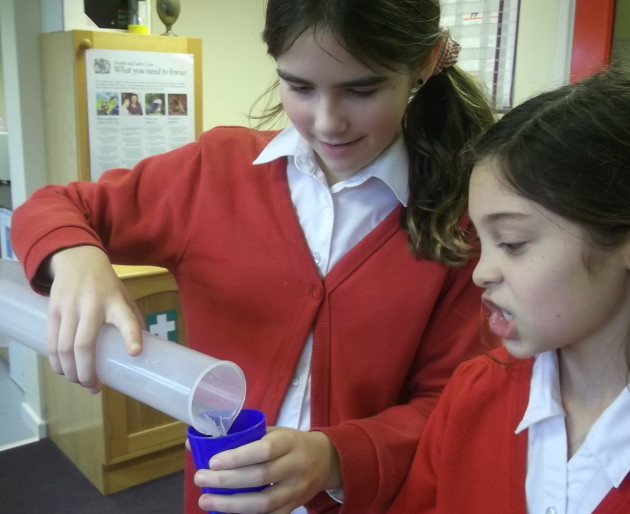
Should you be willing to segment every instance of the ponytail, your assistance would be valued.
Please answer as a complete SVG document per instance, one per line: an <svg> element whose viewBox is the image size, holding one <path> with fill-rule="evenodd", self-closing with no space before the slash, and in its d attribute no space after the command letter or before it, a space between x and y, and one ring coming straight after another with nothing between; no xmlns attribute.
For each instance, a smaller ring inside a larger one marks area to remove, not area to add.
<svg viewBox="0 0 630 514"><path fill-rule="evenodd" d="M467 205L467 190L471 167L465 163L462 152L468 142L486 130L494 121L494 113L485 94L472 77L454 65L429 79L410 101L403 123L403 133L409 156L410 165L409 176L410 195L407 208L403 211L401 224L408 234L410 251L414 256L431 260L452 266L462 265L469 256L468 226L461 219Z"/></svg>

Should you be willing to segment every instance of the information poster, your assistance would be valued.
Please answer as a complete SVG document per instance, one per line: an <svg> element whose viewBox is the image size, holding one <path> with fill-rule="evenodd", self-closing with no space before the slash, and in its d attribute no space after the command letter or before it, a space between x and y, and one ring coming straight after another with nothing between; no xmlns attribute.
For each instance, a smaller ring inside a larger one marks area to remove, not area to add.
<svg viewBox="0 0 630 514"><path fill-rule="evenodd" d="M193 65L194 55L187 54L98 49L90 49L86 51L87 95L91 180L96 181L105 170L120 167L131 168L145 157L168 151L195 140L194 70Z"/></svg>
<svg viewBox="0 0 630 514"><path fill-rule="evenodd" d="M512 105L513 82L519 7L519 0L441 0L441 25L450 30L452 36L462 47L459 57L458 66L477 77L485 83L497 109L503 111L510 109Z"/></svg>

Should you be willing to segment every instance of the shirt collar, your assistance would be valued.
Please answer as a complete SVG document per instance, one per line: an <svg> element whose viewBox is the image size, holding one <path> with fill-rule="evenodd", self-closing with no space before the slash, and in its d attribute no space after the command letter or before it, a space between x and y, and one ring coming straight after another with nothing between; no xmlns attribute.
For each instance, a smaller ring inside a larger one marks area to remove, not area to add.
<svg viewBox="0 0 630 514"><path fill-rule="evenodd" d="M630 424L630 390L626 386L613 402L596 421L591 428L583 444L599 463L614 487L618 487L630 470L630 446L628 442L628 432L627 428ZM566 416L562 403L559 382L559 372L557 351L549 351L536 356L531 377L529 402L524 415L515 432L517 434L537 423L553 416Z"/></svg>
<svg viewBox="0 0 630 514"><path fill-rule="evenodd" d="M298 148L302 139L296 129L292 126L288 126L274 137L266 146L263 150L253 162L254 165L268 163L281 157L290 156L294 156L301 152Z"/></svg>
<svg viewBox="0 0 630 514"><path fill-rule="evenodd" d="M535 423L554 416L564 416L565 412L562 403L559 382L559 378L557 354L555 351L549 351L536 356L532 372L530 387L529 402L523 417L515 432L517 434L525 430Z"/></svg>
<svg viewBox="0 0 630 514"><path fill-rule="evenodd" d="M583 443L596 458L605 471L614 487L618 488L630 470L630 449L628 431L630 420L630 392L627 387L625 387L613 402L594 423L586 439Z"/></svg>
<svg viewBox="0 0 630 514"><path fill-rule="evenodd" d="M402 204L406 207L409 195L408 177L409 161L403 138L400 134L391 146L375 160L355 175L333 186L334 190L358 186L372 177L380 179L391 189ZM314 174L319 169L311 146L300 135L294 126L290 125L274 137L253 162L254 165L267 163L282 157L292 158L296 167L302 172L308 174Z"/></svg>

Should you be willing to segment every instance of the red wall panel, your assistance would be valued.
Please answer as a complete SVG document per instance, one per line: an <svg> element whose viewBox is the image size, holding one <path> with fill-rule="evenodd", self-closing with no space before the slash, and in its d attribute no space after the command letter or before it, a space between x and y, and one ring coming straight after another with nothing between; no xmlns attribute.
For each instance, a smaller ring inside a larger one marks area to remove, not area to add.
<svg viewBox="0 0 630 514"><path fill-rule="evenodd" d="M610 61L610 57L614 20L615 0L577 0L576 6L570 77L571 83L584 78L606 67Z"/></svg>

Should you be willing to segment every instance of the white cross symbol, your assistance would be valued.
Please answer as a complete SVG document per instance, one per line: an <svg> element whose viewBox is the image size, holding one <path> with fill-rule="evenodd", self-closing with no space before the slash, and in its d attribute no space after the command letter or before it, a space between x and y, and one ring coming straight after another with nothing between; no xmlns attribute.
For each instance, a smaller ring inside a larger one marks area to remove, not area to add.
<svg viewBox="0 0 630 514"><path fill-rule="evenodd" d="M149 326L149 332L154 335L155 335L164 339L168 339L168 333L175 330L175 321L168 321L166 314L158 314L156 317L156 323Z"/></svg>

